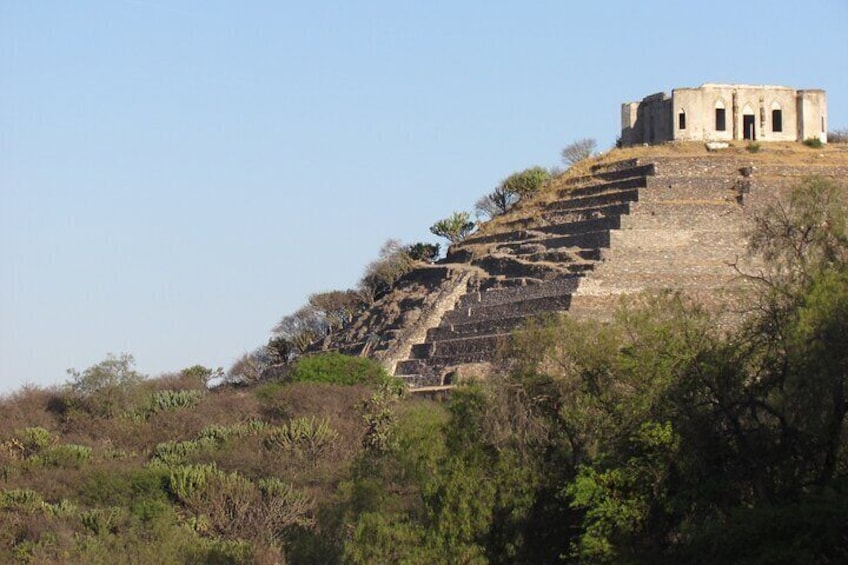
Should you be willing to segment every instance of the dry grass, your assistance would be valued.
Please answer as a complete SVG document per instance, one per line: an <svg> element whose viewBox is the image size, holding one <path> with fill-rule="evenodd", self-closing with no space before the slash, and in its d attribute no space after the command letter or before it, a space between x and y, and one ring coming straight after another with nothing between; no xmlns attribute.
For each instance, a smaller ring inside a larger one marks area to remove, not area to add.
<svg viewBox="0 0 848 565"><path fill-rule="evenodd" d="M41 388L28 385L9 395L0 398L0 429L4 434L19 429L38 426L55 432L60 426L60 418L57 412L62 402L63 394L58 388Z"/></svg>

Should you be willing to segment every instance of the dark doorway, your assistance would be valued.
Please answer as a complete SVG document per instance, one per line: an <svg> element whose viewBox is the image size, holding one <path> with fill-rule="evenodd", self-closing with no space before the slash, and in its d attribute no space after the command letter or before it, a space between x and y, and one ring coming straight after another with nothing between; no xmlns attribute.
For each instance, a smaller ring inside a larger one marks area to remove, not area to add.
<svg viewBox="0 0 848 565"><path fill-rule="evenodd" d="M743 138L746 140L756 140L755 125L755 115L743 115Z"/></svg>
<svg viewBox="0 0 848 565"><path fill-rule="evenodd" d="M782 111L778 109L774 109L776 110L772 110L772 131L777 132L782 132Z"/></svg>
<svg viewBox="0 0 848 565"><path fill-rule="evenodd" d="M715 127L716 131L726 131L726 116L724 108L715 108Z"/></svg>

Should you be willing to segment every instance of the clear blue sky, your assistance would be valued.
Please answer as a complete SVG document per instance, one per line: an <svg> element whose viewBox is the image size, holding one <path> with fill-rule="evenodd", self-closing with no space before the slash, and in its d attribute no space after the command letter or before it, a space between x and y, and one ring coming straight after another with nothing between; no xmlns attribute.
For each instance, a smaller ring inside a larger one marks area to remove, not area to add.
<svg viewBox="0 0 848 565"><path fill-rule="evenodd" d="M531 165L557 165L561 147L578 138L595 137L603 149L613 144L619 128L619 103L662 90L711 82L763 83L827 89L831 129L848 127L848 1L718 0L711 2L419 1L23 0L0 0L0 393L28 383L44 385L66 381L65 368L85 369L110 353L132 352L141 371L152 376L196 364L227 367L242 353L264 343L277 319L301 306L311 292L352 287L386 238L432 240L427 226L454 210L471 209L475 200L511 172Z"/></svg>

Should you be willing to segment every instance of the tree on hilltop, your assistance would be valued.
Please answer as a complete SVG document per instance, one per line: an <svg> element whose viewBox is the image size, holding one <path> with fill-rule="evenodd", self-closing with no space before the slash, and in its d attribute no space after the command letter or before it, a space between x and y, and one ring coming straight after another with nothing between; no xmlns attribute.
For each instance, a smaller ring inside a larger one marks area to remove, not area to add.
<svg viewBox="0 0 848 565"><path fill-rule="evenodd" d="M471 220L468 212L454 212L452 215L435 223L430 227L430 231L437 236L444 237L449 240L452 244L463 241L474 229L475 223Z"/></svg>
<svg viewBox="0 0 848 565"><path fill-rule="evenodd" d="M566 165L571 166L592 156L597 146L596 140L591 138L585 138L576 141L568 145L562 150L561 154L563 161Z"/></svg>
<svg viewBox="0 0 848 565"><path fill-rule="evenodd" d="M391 290L398 279L411 270L414 262L409 253L398 240L392 239L386 241L380 251L379 258L368 265L358 287L358 292L366 304L372 304Z"/></svg>
<svg viewBox="0 0 848 565"><path fill-rule="evenodd" d="M475 205L475 210L478 215L485 215L491 218L509 211L519 200L537 192L544 182L550 179L550 172L538 165L513 174L503 180L494 188L492 192L480 198Z"/></svg>

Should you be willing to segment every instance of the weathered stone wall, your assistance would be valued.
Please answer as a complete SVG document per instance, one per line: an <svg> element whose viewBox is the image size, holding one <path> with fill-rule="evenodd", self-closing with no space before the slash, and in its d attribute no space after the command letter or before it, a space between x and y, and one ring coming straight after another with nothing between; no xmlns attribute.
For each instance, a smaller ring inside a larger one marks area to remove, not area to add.
<svg viewBox="0 0 848 565"><path fill-rule="evenodd" d="M823 143L827 143L827 117L826 96L824 90L805 90L799 92L797 105L798 123L798 139L803 140L813 138L817 138Z"/></svg>
<svg viewBox="0 0 848 565"><path fill-rule="evenodd" d="M796 90L788 87L723 84L705 84L697 88L678 88L673 90L670 97L661 93L648 96L640 102L625 103L622 107L622 144L659 143L669 141L727 141L747 139L761 141L798 141L813 137L826 143L826 96L824 90ZM716 116L717 108L724 111L724 129L719 129Z"/></svg>
<svg viewBox="0 0 848 565"><path fill-rule="evenodd" d="M673 130L671 120L672 101L666 93L658 93L645 98L639 103L622 105L622 143L629 145L641 143L646 143L650 144L663 142L672 139Z"/></svg>
<svg viewBox="0 0 848 565"><path fill-rule="evenodd" d="M848 178L848 167L823 164L791 164L752 162L743 157L714 155L699 157L667 157L652 159L658 175L648 178L647 187L639 191L639 199L631 205L630 214L622 217L620 229L611 232L610 247L603 251L601 264L582 280L574 295L570 309L571 314L603 318L611 316L620 297L642 291L682 290L704 302L737 302L749 286L737 270L749 271L756 266L748 251L748 238L752 227L751 218L765 206L785 198L789 190L807 177L819 176L838 180Z"/></svg>

